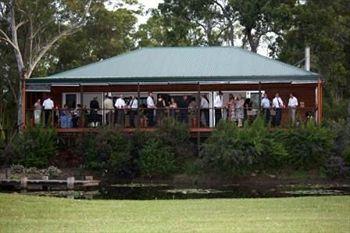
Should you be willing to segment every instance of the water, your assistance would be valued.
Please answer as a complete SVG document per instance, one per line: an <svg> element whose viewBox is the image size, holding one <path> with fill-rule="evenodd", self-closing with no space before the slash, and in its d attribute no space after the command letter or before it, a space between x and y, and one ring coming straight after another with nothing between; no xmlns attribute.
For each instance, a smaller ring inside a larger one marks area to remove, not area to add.
<svg viewBox="0 0 350 233"><path fill-rule="evenodd" d="M82 199L135 200L184 199L195 199L234 198L261 198L284 197L316 196L339 195L350 195L350 185L335 186L317 185L288 185L266 186L255 186L233 185L224 186L212 188L200 187L177 187L166 184L147 184L136 183L132 184L118 184L106 185L96 190L55 191L28 191L24 193L28 195L47 196L63 197L75 199Z"/></svg>

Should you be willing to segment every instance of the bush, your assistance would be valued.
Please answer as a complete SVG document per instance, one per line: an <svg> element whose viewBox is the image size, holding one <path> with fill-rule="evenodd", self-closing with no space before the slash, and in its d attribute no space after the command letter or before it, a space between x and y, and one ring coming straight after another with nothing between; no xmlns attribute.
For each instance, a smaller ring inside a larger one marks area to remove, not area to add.
<svg viewBox="0 0 350 233"><path fill-rule="evenodd" d="M131 172L130 167L132 166L131 149L131 140L125 136L122 132L118 130L106 129L101 129L95 133L90 133L83 136L80 143L78 143L79 147L77 147L79 153L83 153L85 167L89 169L97 170L106 171L112 175L121 176L129 176Z"/></svg>
<svg viewBox="0 0 350 233"><path fill-rule="evenodd" d="M245 125L244 129L237 128L234 123L221 121L216 129L204 144L201 153L201 159L202 165L205 170L210 170L215 172L232 174L237 175L241 175L256 169L276 168L281 160L287 155L282 144L275 141L269 136L268 129L265 127L262 119L258 118L251 126Z"/></svg>
<svg viewBox="0 0 350 233"><path fill-rule="evenodd" d="M332 132L328 129L324 127L318 126L310 121L305 127L293 129L290 129L281 139L285 147L288 152L287 162L293 167L297 169L317 169L323 166L324 162L330 157L333 145L334 137Z"/></svg>
<svg viewBox="0 0 350 233"><path fill-rule="evenodd" d="M340 178L345 176L346 174L346 169L344 161L342 157L338 156L332 156L326 160L324 167L324 171L327 176L331 178Z"/></svg>
<svg viewBox="0 0 350 233"><path fill-rule="evenodd" d="M168 147L175 156L177 166L179 167L184 164L187 159L194 156L194 148L191 142L191 137L190 132L188 126L172 118L165 118L160 126L155 133L154 137L158 140L164 145Z"/></svg>
<svg viewBox="0 0 350 233"><path fill-rule="evenodd" d="M57 153L57 135L55 130L50 128L36 127L26 129L23 133L19 133L13 141L12 144L12 148L11 152L13 155L11 163L24 165L26 167L34 167L41 168L48 167L50 159Z"/></svg>
<svg viewBox="0 0 350 233"><path fill-rule="evenodd" d="M345 121L339 121L337 122L327 122L327 126L333 133L335 135L334 142L332 150L332 153L337 156L341 156L344 160L347 165L350 165L350 124Z"/></svg>
<svg viewBox="0 0 350 233"><path fill-rule="evenodd" d="M139 161L140 170L142 175L150 177L159 176L167 176L171 174L176 171L175 158L174 154L168 146L164 146L160 141L156 140L149 140L144 146L144 147L141 151Z"/></svg>

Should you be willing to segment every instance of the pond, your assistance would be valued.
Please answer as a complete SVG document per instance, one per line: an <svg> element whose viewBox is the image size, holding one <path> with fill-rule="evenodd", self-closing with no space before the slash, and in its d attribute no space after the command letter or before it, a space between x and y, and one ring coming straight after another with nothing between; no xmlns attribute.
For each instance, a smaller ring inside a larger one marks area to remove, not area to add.
<svg viewBox="0 0 350 233"><path fill-rule="evenodd" d="M54 191L29 191L24 194L31 195L63 197L78 199L101 199L134 200L177 199L199 199L204 198L208 199L215 198L261 198L284 197L314 196L337 195L350 195L350 185L333 186L327 185L316 185L312 184L306 185L288 185L266 186L258 186L228 185L214 188L196 187L177 187L166 184L150 184L135 183L131 184L115 184L102 186L97 190Z"/></svg>

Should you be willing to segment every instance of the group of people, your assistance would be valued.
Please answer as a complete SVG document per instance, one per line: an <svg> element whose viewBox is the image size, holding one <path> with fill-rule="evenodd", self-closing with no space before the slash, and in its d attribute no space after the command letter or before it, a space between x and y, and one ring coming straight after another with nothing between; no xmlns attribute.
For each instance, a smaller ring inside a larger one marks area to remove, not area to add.
<svg viewBox="0 0 350 233"><path fill-rule="evenodd" d="M165 116L172 117L184 123L196 122L194 126L209 127L210 102L205 94L200 96L199 100L194 96L184 95L178 98L174 97L158 95L156 101L152 92L149 92L144 104L139 104L139 99L132 95L128 98L124 99L123 93L114 98L110 95L106 95L103 101L102 114L99 113L101 109L96 96L90 102L89 111L78 103L74 110L70 109L66 105L61 109L55 108L53 100L48 96L42 104L39 98L34 105L34 124L40 124L41 120L42 110L44 113L44 124L46 126L57 118L60 127L65 128L77 127L82 126L81 122L82 118L93 127L97 127L103 122L102 118L105 117L105 121L107 125L115 124L124 127L127 114L129 117L129 127L135 128L141 117L146 118L148 127L152 127L160 123ZM223 92L219 91L215 96L213 100L213 113L216 125L222 119L227 119L236 123L240 128L244 121L254 117L258 112L253 110L252 101L248 98L245 99L238 95L229 94L228 102L224 104ZM266 124L270 123L274 126L280 126L282 117L282 110L287 107L289 110L289 118L292 124L296 124L296 111L299 104L297 98L291 93L286 107L278 92L271 101L266 93L262 96L261 103L261 108Z"/></svg>
<svg viewBox="0 0 350 233"><path fill-rule="evenodd" d="M265 120L266 124L270 123L270 121L273 126L280 126L282 118L282 110L288 107L289 111L289 118L292 125L296 125L296 111L299 105L298 99L295 97L293 93L290 93L289 100L288 99L288 104L286 107L282 99L279 94L277 92L271 102L266 93L265 93L261 101L261 106Z"/></svg>
<svg viewBox="0 0 350 233"><path fill-rule="evenodd" d="M81 118L82 112L83 110L81 105L77 104L76 108L73 111L65 104L63 108L60 109L57 105L56 107L51 97L47 97L41 104L41 99L37 100L34 105L34 124L37 125L42 124L42 113L44 113L44 126L46 127L50 125L54 125L55 122L58 122L61 128L67 128L78 127L79 121Z"/></svg>

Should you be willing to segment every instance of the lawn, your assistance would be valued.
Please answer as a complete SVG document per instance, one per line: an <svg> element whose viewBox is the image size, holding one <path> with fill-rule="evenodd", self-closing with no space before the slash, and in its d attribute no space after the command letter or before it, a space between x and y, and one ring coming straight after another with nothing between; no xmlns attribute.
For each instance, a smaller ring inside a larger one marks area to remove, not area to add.
<svg viewBox="0 0 350 233"><path fill-rule="evenodd" d="M341 232L350 232L350 196L336 197L317 197L258 199L228 199L174 200L137 201L99 200L90 201L40 197L24 196L16 194L0 194L0 232L141 232L216 232L220 233L229 232Z"/></svg>

